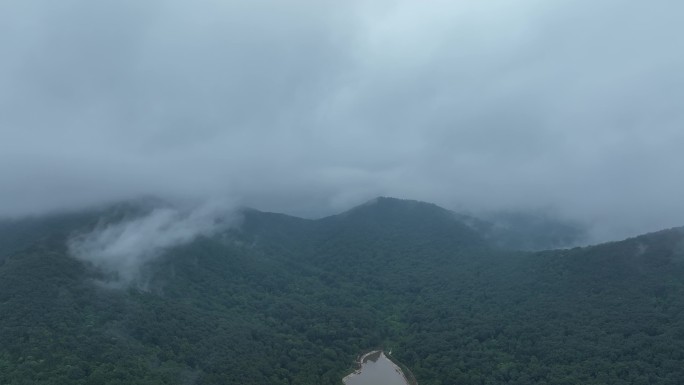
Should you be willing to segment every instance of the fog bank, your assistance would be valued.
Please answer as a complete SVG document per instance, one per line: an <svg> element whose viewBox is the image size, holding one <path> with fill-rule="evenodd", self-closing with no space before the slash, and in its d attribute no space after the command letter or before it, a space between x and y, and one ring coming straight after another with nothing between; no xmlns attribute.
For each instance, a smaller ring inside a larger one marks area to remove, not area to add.
<svg viewBox="0 0 684 385"><path fill-rule="evenodd" d="M217 196L235 197L239 203L261 209L307 216L330 215L379 195L430 201L458 211L497 210L549 210L591 225L598 239L612 239L684 224L684 180L679 177L684 160L684 108L684 54L676 37L684 35L684 3L668 0L642 2L602 1L480 0L418 2L406 0L323 2L295 1L86 1L8 0L0 5L0 216L43 213L143 195L202 200Z"/></svg>

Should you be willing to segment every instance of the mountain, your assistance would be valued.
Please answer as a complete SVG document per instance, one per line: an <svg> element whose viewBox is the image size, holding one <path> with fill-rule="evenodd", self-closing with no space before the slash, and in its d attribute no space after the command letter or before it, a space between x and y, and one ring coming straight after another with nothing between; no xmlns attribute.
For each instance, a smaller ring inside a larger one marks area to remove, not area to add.
<svg viewBox="0 0 684 385"><path fill-rule="evenodd" d="M147 228L139 224L166 206L159 203L123 204L96 210L1 222L0 235L0 384L339 384L359 352L383 346L411 370L421 384L680 384L684 377L684 230L680 228L590 247L532 252L508 250L490 236L484 221L422 202L379 198L341 214L314 220L242 208L238 226L217 227L217 231L197 233L190 242L168 242L144 259L136 278L125 285L110 285L111 276L99 265L72 256L69 239L89 232L131 236ZM184 223L205 224L189 214L170 217ZM163 221L154 231L188 231ZM132 231L118 231L133 222Z"/></svg>

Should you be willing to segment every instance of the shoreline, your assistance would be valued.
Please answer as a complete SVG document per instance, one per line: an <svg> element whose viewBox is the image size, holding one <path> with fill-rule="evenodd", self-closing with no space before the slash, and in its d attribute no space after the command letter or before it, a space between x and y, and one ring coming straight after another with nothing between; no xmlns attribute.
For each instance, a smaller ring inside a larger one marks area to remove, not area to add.
<svg viewBox="0 0 684 385"><path fill-rule="evenodd" d="M354 365L355 367L356 368L352 370L352 372L343 377L342 381L345 385L347 380L347 379L356 375L360 374L363 364L368 356L379 352L382 353L382 350L372 350L368 352L360 355L359 355L355 361Z"/></svg>
<svg viewBox="0 0 684 385"><path fill-rule="evenodd" d="M355 362L355 366L356 368L342 379L343 384L346 384L349 378L360 374L363 368L363 364L367 362L370 356L377 354L377 356L374 361L383 356L392 364L394 368L402 377L407 385L417 385L417 382L415 378L408 368L402 368L402 365L393 358L390 353L386 354L383 350L372 350L359 356Z"/></svg>
<svg viewBox="0 0 684 385"><path fill-rule="evenodd" d="M395 359L393 357L390 352L389 355L385 355L392 363L398 370L403 377L405 381L408 385L418 385L417 381L415 377L411 371L406 367Z"/></svg>

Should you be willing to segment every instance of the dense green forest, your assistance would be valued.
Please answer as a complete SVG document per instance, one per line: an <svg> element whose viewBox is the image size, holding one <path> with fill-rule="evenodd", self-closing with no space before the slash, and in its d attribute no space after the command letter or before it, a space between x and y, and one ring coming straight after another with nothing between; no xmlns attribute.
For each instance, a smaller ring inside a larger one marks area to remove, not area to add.
<svg viewBox="0 0 684 385"><path fill-rule="evenodd" d="M381 198L341 214L313 221L245 208L240 226L175 247L145 266L142 278L125 288L102 286L103 272L70 256L66 241L76 232L87 230L105 221L118 221L146 213L143 208L120 205L105 209L0 222L0 384L240 384L339 385L359 352L381 346L392 350L395 357L412 370L420 385L455 384L682 384L684 380L684 229L671 229L622 241L589 247L536 252L514 251L501 246L511 244L511 233L496 235L484 224L427 203Z"/></svg>

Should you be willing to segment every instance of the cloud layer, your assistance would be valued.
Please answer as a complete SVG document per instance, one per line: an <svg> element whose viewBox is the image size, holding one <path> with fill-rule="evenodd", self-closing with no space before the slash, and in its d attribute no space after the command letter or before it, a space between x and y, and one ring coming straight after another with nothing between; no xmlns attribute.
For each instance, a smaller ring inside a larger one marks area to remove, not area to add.
<svg viewBox="0 0 684 385"><path fill-rule="evenodd" d="M230 196L249 206L306 215L321 215L382 195L428 200L458 210L552 208L566 216L593 223L603 239L684 224L684 181L679 177L684 160L684 109L684 56L676 38L684 33L679 17L684 11L684 3L666 0L648 2L505 0L339 2L219 1L27 1L9 0L0 6L0 215L15 215L78 206L143 194L182 197Z"/></svg>

